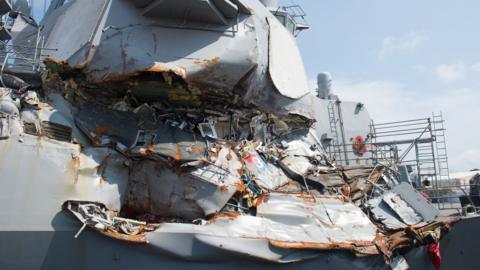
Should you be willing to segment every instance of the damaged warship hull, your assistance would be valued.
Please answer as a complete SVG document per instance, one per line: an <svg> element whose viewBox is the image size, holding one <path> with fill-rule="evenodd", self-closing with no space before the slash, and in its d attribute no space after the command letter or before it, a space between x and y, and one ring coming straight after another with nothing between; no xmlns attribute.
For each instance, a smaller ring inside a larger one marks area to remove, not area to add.
<svg viewBox="0 0 480 270"><path fill-rule="evenodd" d="M117 0L54 0L39 27L20 13L9 13L23 29L14 33L12 43L28 47L33 33L44 38L42 44L51 50L47 56L42 53L41 86L34 86L14 77L16 83L3 82L0 91L0 177L3 186L0 190L0 269L119 269L167 267L209 269L239 268L270 269L384 269L433 268L426 248L437 245L456 220L440 219L432 204L409 184L400 182L396 164L340 164L326 154L325 145L331 132L325 122L331 101L321 100L311 93L294 35L302 26L288 27L289 13L275 12L274 1L240 0L187 0L183 1ZM353 133L368 126L369 114L355 103L345 103L345 112L366 121L363 127L350 127Z"/></svg>

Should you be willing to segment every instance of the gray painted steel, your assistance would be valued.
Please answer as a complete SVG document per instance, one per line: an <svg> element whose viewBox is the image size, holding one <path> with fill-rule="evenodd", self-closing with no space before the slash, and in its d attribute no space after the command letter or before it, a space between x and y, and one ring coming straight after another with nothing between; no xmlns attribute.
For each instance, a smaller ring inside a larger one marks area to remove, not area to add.
<svg viewBox="0 0 480 270"><path fill-rule="evenodd" d="M55 0L41 23L46 40L45 47L59 50L51 52L50 57L65 61L72 67L82 67L87 74L90 81L95 82L131 75L143 71L171 71L182 77L188 82L233 91L241 96L245 102L259 106L261 109L279 114L291 113L313 118L312 106L314 95L308 91L308 83L298 49L293 37L284 27L278 27L279 23L271 13L258 0L214 1L225 4L235 2L240 9L236 17L220 22L205 21L212 9L218 11L213 1L182 1L178 6L180 10L173 12L167 18L159 14L149 14L161 3L177 6L177 1L142 1L149 4L139 6L139 2L124 0L74 0L55 8ZM186 11L194 8L197 3L208 3L204 7L191 12L193 17L183 17ZM282 56L274 59L268 56Z"/></svg>
<svg viewBox="0 0 480 270"><path fill-rule="evenodd" d="M234 220L223 218L204 226L166 223L157 231L147 234L148 244L140 245L113 240L87 229L75 240L80 224L60 208L68 200L102 202L108 209L119 211L124 201L131 196L148 201L154 212L168 205L178 214L192 219L219 212L234 192L235 161L229 163L229 173L221 173L217 163L173 177L172 170L155 168L151 163L133 164L125 148L133 147L138 141L140 131L128 113L106 113L110 117L100 118L101 112L85 107L73 107L60 95L52 94L47 96L51 105L37 110L22 110L20 114L24 125L38 125L48 122L62 127L60 131L68 130L76 144L46 137L21 134L5 124L8 138L0 141L0 206L0 269L157 269L163 267L210 269L240 268L267 269L386 269L384 258L380 255L361 257L343 251L283 248L271 244L275 240L295 244L301 240L317 245L352 239L370 241L375 238L376 227L354 203L340 203L340 199L327 199L309 204L294 198L280 199L274 195L271 202L263 204L256 217L244 215ZM330 100L321 100L310 93L301 57L293 37L258 0L177 1L77 0L67 1L55 0L41 24L46 47L55 49L50 56L84 72L89 83L96 83L120 78L127 79L141 72L172 72L189 84L198 84L232 92L240 96L245 103L279 115L298 115L317 121L316 132L292 136L281 142L288 146L283 165L293 172L303 175L308 171L308 160L323 158L324 150L314 147L323 135L331 136L327 107ZM337 107L340 119L341 143L349 145L356 136L367 136L370 118L366 109L355 102L340 102ZM157 126L157 140L152 150L164 158L177 158L171 147L178 141L206 148L204 144ZM115 139L115 149L103 147L109 143L96 133L99 125L111 126L106 140ZM160 194L165 186L184 195L176 199L164 194L151 204L150 193ZM271 189L288 181L280 172L272 170L266 175L281 175L278 181L262 181L263 186ZM16 33L20 44L33 33L29 26L22 28L29 33ZM191 152L180 152L184 160L199 161L198 155ZM171 175L166 183L156 182L160 175ZM141 188L147 181L152 188L147 190ZM347 159L355 159L355 154L347 152ZM135 179L138 186L131 186L129 178ZM227 185L226 190L218 191L221 183ZM203 183L193 185L196 189L189 187L191 181ZM11 123L21 123L18 118ZM277 224L278 219L287 224ZM332 235L323 235L327 231Z"/></svg>

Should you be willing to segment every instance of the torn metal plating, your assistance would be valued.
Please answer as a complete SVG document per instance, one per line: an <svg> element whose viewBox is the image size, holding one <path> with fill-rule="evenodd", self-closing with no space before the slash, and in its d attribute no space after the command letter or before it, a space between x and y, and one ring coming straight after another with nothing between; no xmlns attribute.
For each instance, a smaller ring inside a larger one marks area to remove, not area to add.
<svg viewBox="0 0 480 270"><path fill-rule="evenodd" d="M34 152L43 158L55 179L45 185L64 201L64 208L80 221L80 232L87 227L108 237L142 244L189 261L211 261L219 254L240 255L277 263L290 263L314 258L323 252L347 251L364 256L384 255L387 261L402 266L399 256L410 249L438 241L449 228L449 224L440 220L428 201L396 178L396 169L392 166L338 166L328 158L314 129L313 100L294 38L260 2L255 0L215 1L184 1L185 5L177 5L175 1L136 1L76 0L49 10L44 22L47 47L55 44L61 47L45 60L42 91L32 91L27 87L19 89L0 89L0 138L14 146L0 148L5 153L18 152L33 160L38 157L24 154Z"/></svg>
<svg viewBox="0 0 480 270"><path fill-rule="evenodd" d="M72 201L68 201L64 203L64 208L69 211L78 219L83 223L83 225L74 237L78 238L81 232L88 226L109 237L121 240L138 243L147 243L147 239L145 236L145 232L154 231L158 226L134 220L122 218L105 208L104 205L96 203L85 203Z"/></svg>
<svg viewBox="0 0 480 270"><path fill-rule="evenodd" d="M178 88L174 93L162 91L163 100L168 96L168 101L180 103L187 100L190 106L200 106L208 95L217 94L222 91L217 104L225 105L233 101L253 105L264 111L281 115L294 114L313 120L313 96L308 89L308 81L300 54L293 35L258 0L218 1L189 1L181 5L172 0L153 3L149 1L135 1L77 0L68 5L60 5L49 10L42 24L46 42L45 46L60 49L51 53L45 60L47 67L65 75L74 70L81 71L87 82L92 85L113 82L130 81L133 95L139 92L156 95L160 92L158 87L152 92L157 77L165 77L163 89ZM112 94L123 92L122 86L108 90ZM181 79L188 87L179 90L178 83ZM89 23L79 26L77 22L89 18ZM105 89L90 89L94 92L104 91ZM173 10L167 14L161 10ZM145 74L154 75L146 79ZM223 18L218 21L211 18Z"/></svg>
<svg viewBox="0 0 480 270"><path fill-rule="evenodd" d="M266 251L259 251L256 257L277 262L291 262L281 255L296 250L302 250L299 260L314 258L317 252L328 250L345 250L368 256L383 254L388 258L395 257L397 253L436 241L448 230L448 224L437 220L431 209L431 204L412 189L398 183L391 168L380 166L336 167L327 157L308 120L292 116L279 116L259 111L255 108L228 109L221 110L166 108L153 102L144 102L136 107L132 97L127 93L120 106L114 98L109 106L87 96L70 99L70 94L78 95L76 87L51 72L44 84L48 102L40 96L34 109L36 117L31 117L32 105L20 108L20 119L26 132L29 128L28 123L41 123L37 119L55 121L48 126L61 125L69 128L71 140L67 142L60 136L46 138L71 143L80 142L82 150L77 156L79 165L73 167L79 178L77 185L90 185L85 180L98 175L102 181L112 184L119 180L122 188L109 191L113 195L76 196L65 203L65 207L82 223L82 228L89 227L106 236L126 241L151 245L172 253L159 239L180 233L187 237L226 246L230 243L229 252L244 253L244 240L263 241L280 253L274 256ZM98 162L97 172L92 175L83 168L94 159ZM45 129L39 128L40 133L30 133L29 136L41 136ZM43 119L44 110L53 116ZM59 108L55 112L47 108Z"/></svg>
<svg viewBox="0 0 480 270"><path fill-rule="evenodd" d="M430 203L407 184L397 181L394 167L378 166L336 166L327 157L308 119L292 115L282 116L264 112L255 107L244 106L240 108L168 107L155 101L140 102L128 92L120 99L98 98L82 93L83 89L69 79L63 80L58 74L50 72L44 83L45 92L37 95L26 92L19 95L20 105L15 109L5 105L3 113L15 116L20 126L19 135L29 142L36 136L40 140L57 142L79 148L78 152L72 153L69 168L74 176L73 189L89 190L87 193L79 193L66 200L65 206L81 223L81 230L88 227L106 236L121 240L148 245L188 260L209 260L194 252L188 255L164 244L164 240L180 234L193 244L199 241L210 247L213 253L220 245L233 254L245 254L251 242L257 242L255 258L282 263L314 258L322 251L344 250L367 256L384 255L386 259L394 258L415 247L436 242L449 230L449 224L438 219ZM16 91L9 91L9 100L15 100ZM185 250L193 250L192 246L181 244Z"/></svg>

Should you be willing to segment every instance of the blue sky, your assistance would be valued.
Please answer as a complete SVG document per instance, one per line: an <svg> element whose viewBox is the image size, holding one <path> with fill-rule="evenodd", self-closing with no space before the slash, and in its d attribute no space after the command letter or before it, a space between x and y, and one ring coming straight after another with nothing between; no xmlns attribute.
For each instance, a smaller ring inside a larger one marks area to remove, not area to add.
<svg viewBox="0 0 480 270"><path fill-rule="evenodd" d="M477 139L480 135L480 15L480 1L476 0L406 0L400 1L379 0L294 0L306 10L311 29L300 34L298 41L308 75L313 89L317 72L327 71L331 73L334 79L334 90L342 99L364 102L375 121L380 122L426 117L433 112L443 111L446 119L447 135L451 171L461 171L480 167L480 143ZM43 0L34 0L36 15L43 9ZM293 2L289 0L280 0L281 4L288 5Z"/></svg>
<svg viewBox="0 0 480 270"><path fill-rule="evenodd" d="M295 0L306 12L311 29L300 34L298 41L309 78L313 88L317 72L329 71L334 79L334 91L345 100L356 100L364 102L374 119L378 122L427 117L433 112L443 111L446 119L447 135L451 171L461 171L480 167L480 71L480 0L470 0L449 1L443 0L410 0L398 1L376 0ZM290 4L291 0L283 0L282 4Z"/></svg>

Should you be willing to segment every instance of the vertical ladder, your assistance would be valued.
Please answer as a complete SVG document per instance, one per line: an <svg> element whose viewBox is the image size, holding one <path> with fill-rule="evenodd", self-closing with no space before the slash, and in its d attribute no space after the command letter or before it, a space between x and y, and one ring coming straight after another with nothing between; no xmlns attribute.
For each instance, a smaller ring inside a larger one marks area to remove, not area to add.
<svg viewBox="0 0 480 270"><path fill-rule="evenodd" d="M330 154L330 158L335 160L337 164L340 163L341 159L341 149L339 143L338 129L337 128L339 119L336 115L336 102L335 100L331 100L328 105L327 107L328 111L329 122L331 134L332 134L333 138L330 149L331 149Z"/></svg>
<svg viewBox="0 0 480 270"><path fill-rule="evenodd" d="M428 142L421 143L416 141L415 146L416 162L417 170L417 174L420 180L420 181L429 180L435 191L434 197L438 198L439 196L437 191L438 183L438 174L434 140L434 129L432 125L432 121L429 117L424 124L426 124L425 131L423 135L427 136L433 139Z"/></svg>
<svg viewBox="0 0 480 270"><path fill-rule="evenodd" d="M432 118L433 126L433 132L436 139L435 142L437 158L438 175L439 179L446 181L450 180L449 166L448 161L448 155L446 141L445 131L446 131L444 123L443 114L441 111L438 115L434 114ZM461 184L466 184L465 182Z"/></svg>

